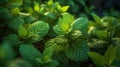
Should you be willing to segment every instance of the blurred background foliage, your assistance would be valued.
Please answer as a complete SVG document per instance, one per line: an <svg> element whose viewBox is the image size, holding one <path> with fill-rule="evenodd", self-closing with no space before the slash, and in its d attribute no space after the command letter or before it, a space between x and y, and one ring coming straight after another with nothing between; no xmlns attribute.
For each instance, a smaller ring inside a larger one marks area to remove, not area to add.
<svg viewBox="0 0 120 67"><path fill-rule="evenodd" d="M82 16L91 16L91 13L95 13L100 16L107 16L105 15L112 16L119 17L120 6L119 2L120 2L119 0L96 0L98 1L94 0L68 0L70 1L64 0L54 0L60 2L61 5L69 5L70 7L71 8L67 11L69 12L77 16L77 17Z"/></svg>

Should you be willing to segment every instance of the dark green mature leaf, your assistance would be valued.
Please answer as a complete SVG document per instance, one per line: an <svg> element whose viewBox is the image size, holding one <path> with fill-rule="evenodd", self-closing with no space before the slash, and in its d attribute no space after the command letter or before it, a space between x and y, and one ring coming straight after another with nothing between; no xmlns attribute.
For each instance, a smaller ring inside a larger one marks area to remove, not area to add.
<svg viewBox="0 0 120 67"><path fill-rule="evenodd" d="M49 18L55 20L57 18L55 14L52 12L46 12L44 15Z"/></svg>
<svg viewBox="0 0 120 67"><path fill-rule="evenodd" d="M105 58L101 55L95 52L90 52L88 53L90 57L94 63L97 67L106 67L105 64Z"/></svg>
<svg viewBox="0 0 120 67"><path fill-rule="evenodd" d="M12 15L10 14L8 9L0 7L0 20L6 20L4 21L8 20L12 18Z"/></svg>
<svg viewBox="0 0 120 67"><path fill-rule="evenodd" d="M81 32L85 35L87 33L88 29L88 20L85 18L79 18L75 20L72 25L72 29L74 30L78 30L83 31Z"/></svg>
<svg viewBox="0 0 120 67"><path fill-rule="evenodd" d="M6 43L6 42L12 45L16 45L17 43L18 41L19 43L19 37L15 34L10 34L6 36L2 39L3 44L4 43Z"/></svg>
<svg viewBox="0 0 120 67"><path fill-rule="evenodd" d="M37 67L41 65L40 64L36 59L41 57L41 52L34 47L34 46L26 44L22 44L22 46L21 44L19 50L22 57L27 61L31 63L35 66Z"/></svg>
<svg viewBox="0 0 120 67"><path fill-rule="evenodd" d="M24 24L24 22L23 18L19 17L15 18L12 18L8 23L8 25L11 29L18 30L18 28L19 26Z"/></svg>
<svg viewBox="0 0 120 67"><path fill-rule="evenodd" d="M30 16L25 17L25 22L28 23L33 23L31 22L35 21L35 16L34 18L31 14Z"/></svg>
<svg viewBox="0 0 120 67"><path fill-rule="evenodd" d="M112 45L108 47L107 51L106 51L104 56L105 58L106 63L110 65L115 59L116 57L116 50Z"/></svg>
<svg viewBox="0 0 120 67"><path fill-rule="evenodd" d="M78 42L71 44L71 47L70 45L67 49L66 47L65 53L69 59L70 58L72 60L78 61L82 61L88 59L88 54L87 54L90 50L86 43L84 42Z"/></svg>
<svg viewBox="0 0 120 67"><path fill-rule="evenodd" d="M34 41L32 42L36 41L35 42L42 39L42 37L44 37L47 33L49 29L49 27L48 23L46 23L43 21L39 21L32 23L28 28L28 30L27 28L29 38L30 38Z"/></svg>
<svg viewBox="0 0 120 67"><path fill-rule="evenodd" d="M64 34L64 32L60 29L58 25L57 25L52 28L54 28L54 32L59 35L62 34Z"/></svg>

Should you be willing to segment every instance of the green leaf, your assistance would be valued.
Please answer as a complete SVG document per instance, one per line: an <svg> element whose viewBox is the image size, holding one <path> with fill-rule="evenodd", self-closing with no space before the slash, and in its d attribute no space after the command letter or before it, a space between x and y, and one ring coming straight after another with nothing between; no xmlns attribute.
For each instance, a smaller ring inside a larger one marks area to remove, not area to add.
<svg viewBox="0 0 120 67"><path fill-rule="evenodd" d="M64 13L62 18L59 18L58 23L58 25L63 32L66 33L70 32L71 25L74 20L74 18L71 14L67 13Z"/></svg>
<svg viewBox="0 0 120 67"><path fill-rule="evenodd" d="M62 8L61 6L61 10L64 12L66 12L68 10L69 6L63 6Z"/></svg>
<svg viewBox="0 0 120 67"><path fill-rule="evenodd" d="M84 42L78 42L71 44L71 47L70 45L67 49L66 47L65 53L69 59L70 58L71 60L78 61L82 61L88 59L88 54L87 54L90 50L86 43Z"/></svg>
<svg viewBox="0 0 120 67"><path fill-rule="evenodd" d="M90 52L88 53L90 57L94 63L97 67L106 67L105 64L105 60L103 56L95 52Z"/></svg>
<svg viewBox="0 0 120 67"><path fill-rule="evenodd" d="M48 23L46 23L43 21L39 21L32 23L28 28L28 30L27 28L29 39L30 37L32 41L35 42L41 40L43 36L44 37L46 35L49 29L49 27Z"/></svg>
<svg viewBox="0 0 120 67"><path fill-rule="evenodd" d="M46 42L45 44L45 48L51 48L55 51L53 52L57 52L56 53L63 50L68 47L68 43L67 45L68 41L68 40L63 37L65 36L60 35L62 36L59 36Z"/></svg>
<svg viewBox="0 0 120 67"><path fill-rule="evenodd" d="M95 30L94 32L95 36L96 34L98 38L99 37L101 39L107 38L108 37L107 30Z"/></svg>
<svg viewBox="0 0 120 67"><path fill-rule="evenodd" d="M48 63L52 61L51 59L53 54L53 48L49 47L50 48L46 48L43 53L42 56L41 60L42 62L40 63L44 63L42 64L47 63Z"/></svg>
<svg viewBox="0 0 120 67"><path fill-rule="evenodd" d="M54 13L49 11L50 12L46 12L44 15L49 18L55 20L57 18L55 14Z"/></svg>
<svg viewBox="0 0 120 67"><path fill-rule="evenodd" d="M92 14L93 18L95 21L95 22L100 23L101 22L101 18L97 15L96 14Z"/></svg>
<svg viewBox="0 0 120 67"><path fill-rule="evenodd" d="M31 14L30 16L25 17L25 22L28 23L33 23L31 22L35 21L35 16L34 18Z"/></svg>
<svg viewBox="0 0 120 67"><path fill-rule="evenodd" d="M41 52L34 47L34 46L26 44L21 44L19 49L20 53L23 58L24 59L29 62L35 66L40 66L40 64L36 59L41 57Z"/></svg>
<svg viewBox="0 0 120 67"><path fill-rule="evenodd" d="M85 35L87 33L88 29L88 20L85 18L79 18L75 20L72 25L72 29L74 30L78 30L82 31L83 35Z"/></svg>
<svg viewBox="0 0 120 67"><path fill-rule="evenodd" d="M19 17L15 18L12 18L8 23L8 25L11 29L18 30L18 28L19 26L24 24L24 22L23 18Z"/></svg>
<svg viewBox="0 0 120 67"><path fill-rule="evenodd" d="M26 38L27 34L27 30L25 29L23 25L20 25L18 28L18 35L22 38Z"/></svg>
<svg viewBox="0 0 120 67"><path fill-rule="evenodd" d="M0 20L6 20L4 21L8 20L12 18L12 14L10 14L9 10L5 8L0 7Z"/></svg>
<svg viewBox="0 0 120 67"><path fill-rule="evenodd" d="M112 46L114 45L112 45L108 47L107 51L106 51L104 56L105 58L106 63L109 65L115 60L116 56L116 49Z"/></svg>
<svg viewBox="0 0 120 67"><path fill-rule="evenodd" d="M64 32L60 29L58 25L57 25L53 27L55 33L59 35L62 34L64 34Z"/></svg>
<svg viewBox="0 0 120 67"><path fill-rule="evenodd" d="M2 40L3 43L8 43L12 45L16 45L17 43L17 41L18 43L20 39L19 38L16 34L8 34L10 35L6 35Z"/></svg>
<svg viewBox="0 0 120 67"><path fill-rule="evenodd" d="M33 2L34 6L34 9L37 13L40 9L40 7L38 2L34 1Z"/></svg>

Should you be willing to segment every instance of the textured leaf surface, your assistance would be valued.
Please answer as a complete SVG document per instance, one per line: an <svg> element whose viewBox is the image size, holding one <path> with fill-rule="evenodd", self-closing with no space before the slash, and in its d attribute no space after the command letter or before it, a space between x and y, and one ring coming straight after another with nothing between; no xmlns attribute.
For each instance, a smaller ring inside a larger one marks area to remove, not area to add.
<svg viewBox="0 0 120 67"><path fill-rule="evenodd" d="M66 40L63 36L59 36L55 38L50 40L49 41L45 43L45 48L47 48L51 47L54 51L54 52L58 52L65 49L65 47L66 49L68 45L67 42L68 42L67 39Z"/></svg>
<svg viewBox="0 0 120 67"><path fill-rule="evenodd" d="M69 46L66 50L65 52L67 56L68 57L73 60L78 61L82 61L88 59L88 54L86 54L90 51L88 46L87 46L85 42L80 42L72 44L72 46Z"/></svg>
<svg viewBox="0 0 120 67"><path fill-rule="evenodd" d="M46 35L49 29L49 25L43 21L38 21L33 23L28 27L27 31L28 29L28 35L33 41L37 41L42 39L42 37Z"/></svg>
<svg viewBox="0 0 120 67"><path fill-rule="evenodd" d="M82 31L83 34L86 34L88 29L88 20L85 18L79 18L75 20L72 25L72 29L74 30L78 30Z"/></svg>

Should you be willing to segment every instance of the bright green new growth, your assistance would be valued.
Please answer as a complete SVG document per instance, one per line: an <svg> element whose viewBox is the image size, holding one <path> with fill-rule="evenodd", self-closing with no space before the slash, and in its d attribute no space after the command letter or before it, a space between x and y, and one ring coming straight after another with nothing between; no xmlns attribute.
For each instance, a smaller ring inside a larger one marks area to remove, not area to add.
<svg viewBox="0 0 120 67"><path fill-rule="evenodd" d="M18 28L18 34L21 38L25 38L27 35L27 30L23 27L25 26L20 25Z"/></svg>
<svg viewBox="0 0 120 67"><path fill-rule="evenodd" d="M71 25L74 20L74 17L68 13L64 13L62 16L62 18L59 18L58 22L58 26L57 24L54 28L55 33L58 34L66 34L70 32L71 30Z"/></svg>
<svg viewBox="0 0 120 67"><path fill-rule="evenodd" d="M88 20L85 18L79 18L75 20L74 21L74 17L68 13L64 13L62 18L59 18L58 23L55 27L54 25L54 30L56 34L67 34L73 30L78 30L82 31L82 33L86 34L88 29Z"/></svg>

